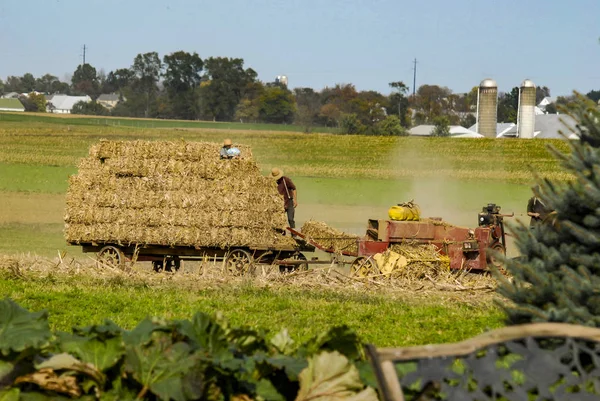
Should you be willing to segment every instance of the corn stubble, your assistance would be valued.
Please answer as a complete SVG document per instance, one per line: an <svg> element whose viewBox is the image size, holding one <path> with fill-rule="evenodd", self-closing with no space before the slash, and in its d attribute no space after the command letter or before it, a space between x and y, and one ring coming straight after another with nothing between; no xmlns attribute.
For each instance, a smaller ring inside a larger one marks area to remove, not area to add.
<svg viewBox="0 0 600 401"><path fill-rule="evenodd" d="M70 177L66 199L65 236L68 243L109 243L151 245L207 247L264 246L284 247L295 245L292 239L281 234L287 225L282 203L273 180L261 175L250 148L237 144L243 155L240 159L219 160L220 145L214 143L175 141L108 141L104 140L90 148L89 156L80 162L78 174Z"/></svg>

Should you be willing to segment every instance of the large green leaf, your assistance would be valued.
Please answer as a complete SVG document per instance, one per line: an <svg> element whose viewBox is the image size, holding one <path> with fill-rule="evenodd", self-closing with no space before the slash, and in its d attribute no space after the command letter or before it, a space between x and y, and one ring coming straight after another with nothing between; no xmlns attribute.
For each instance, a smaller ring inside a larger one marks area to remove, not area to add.
<svg viewBox="0 0 600 401"><path fill-rule="evenodd" d="M148 343L151 341L153 332L161 327L150 319L145 319L139 323L133 330L124 332L123 335L123 339L126 345L143 345Z"/></svg>
<svg viewBox="0 0 600 401"><path fill-rule="evenodd" d="M369 401L377 401L378 399L374 390L369 387L365 389L363 384L360 379L359 373L355 366L344 356L337 352L323 352L309 359L308 366L299 376L300 388L296 401L315 401L336 400Z"/></svg>
<svg viewBox="0 0 600 401"><path fill-rule="evenodd" d="M46 311L36 312L30 312L18 305L10 299L5 299L0 302L0 351L3 355L7 355L13 352L20 352L30 348L41 348L48 344L51 334L48 323Z"/></svg>
<svg viewBox="0 0 600 401"><path fill-rule="evenodd" d="M298 355L304 355L309 356L317 353L321 351L337 351L352 360L360 360L362 357L362 344L357 334L353 330L343 324L342 326L336 326L306 342L298 351Z"/></svg>
<svg viewBox="0 0 600 401"><path fill-rule="evenodd" d="M144 390L148 390L165 400L185 401L183 378L195 364L197 360L191 353L191 347L187 344L182 342L172 343L170 333L153 332L149 344L127 345L125 367L127 372L131 373L135 379L142 385Z"/></svg>
<svg viewBox="0 0 600 401"><path fill-rule="evenodd" d="M266 401L285 401L285 397L278 392L278 391L270 381L266 379L260 379L256 385L256 395L260 397Z"/></svg>
<svg viewBox="0 0 600 401"><path fill-rule="evenodd" d="M17 388L13 388L8 390L0 392L0 401L19 401L20 395L20 390Z"/></svg>
<svg viewBox="0 0 600 401"><path fill-rule="evenodd" d="M4 383L3 382L5 378L9 377L11 373L12 373L15 366L14 363L6 361L0 360L0 385L1 387Z"/></svg>
<svg viewBox="0 0 600 401"><path fill-rule="evenodd" d="M270 344L272 345L281 353L288 355L292 354L295 349L295 342L291 337L286 329L283 329L278 333L271 339Z"/></svg>
<svg viewBox="0 0 600 401"><path fill-rule="evenodd" d="M228 349L228 343L223 329L215 320L205 313L198 312L193 317L191 321L188 320L176 321L175 325L179 332L190 340L195 348L199 348L211 354L216 354Z"/></svg>
<svg viewBox="0 0 600 401"><path fill-rule="evenodd" d="M62 352L66 352L77 356L82 361L93 365L102 372L114 366L125 354L124 344L120 336L111 338L104 341L97 339L84 337L67 333L58 333L58 347Z"/></svg>
<svg viewBox="0 0 600 401"><path fill-rule="evenodd" d="M77 327L73 329L73 333L85 337L92 337L104 340L116 337L120 337L124 331L124 330L111 320L106 319L102 325L94 325L82 327Z"/></svg>

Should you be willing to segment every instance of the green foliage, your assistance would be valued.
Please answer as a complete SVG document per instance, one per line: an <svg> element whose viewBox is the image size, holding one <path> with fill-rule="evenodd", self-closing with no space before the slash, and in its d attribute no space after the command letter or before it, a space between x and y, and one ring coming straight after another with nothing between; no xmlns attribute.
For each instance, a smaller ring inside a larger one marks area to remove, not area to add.
<svg viewBox="0 0 600 401"><path fill-rule="evenodd" d="M234 118L236 107L244 96L244 90L252 83L256 81L257 73L250 68L244 69L244 60L239 58L216 57L212 57L205 60L204 64L205 74L204 79L206 80L200 88L200 100L202 117L206 119L214 119L220 121L230 121Z"/></svg>
<svg viewBox="0 0 600 401"><path fill-rule="evenodd" d="M446 137L450 136L450 132L449 121L447 117L445 116L441 116L439 117L438 117L434 120L435 126L433 130L431 135L434 137Z"/></svg>
<svg viewBox="0 0 600 401"><path fill-rule="evenodd" d="M95 99L99 94L99 83L96 70L94 67L87 63L82 65L79 65L73 74L72 81L72 88L75 94L80 95L87 95Z"/></svg>
<svg viewBox="0 0 600 401"><path fill-rule="evenodd" d="M196 52L192 54L182 51L178 51L165 56L163 60L165 65L164 82L169 97L170 117L181 119L197 119L199 115L198 91L197 90L201 80L201 74L203 66L203 62Z"/></svg>
<svg viewBox="0 0 600 401"><path fill-rule="evenodd" d="M109 110L100 104L95 101L90 102L80 101L75 103L72 109L71 113L78 115L91 115L106 116L110 114Z"/></svg>
<svg viewBox="0 0 600 401"><path fill-rule="evenodd" d="M259 114L261 119L266 122L273 123L291 123L296 111L295 104L295 100L292 93L286 88L277 86L266 87L259 99Z"/></svg>
<svg viewBox="0 0 600 401"><path fill-rule="evenodd" d="M18 305L9 299L4 299L0 304L0 352L4 357L14 354L20 354L32 348L42 348L47 344L51 334L49 328L47 317L47 312L29 312Z"/></svg>
<svg viewBox="0 0 600 401"><path fill-rule="evenodd" d="M345 327L335 327L312 340L297 346L283 333L279 333L269 341L265 333L242 327L232 327L221 317L213 318L200 312L191 319L168 322L157 319L146 319L131 331L124 331L108 320L105 324L74 329L73 333L59 333L51 340L45 313L29 313L10 300L0 301L0 332L3 355L0 359L0 399L27 399L34 396L39 400L59 399L63 396L82 399L155 399L183 401L190 400L229 399L236 397L280 401L288 399L307 400L311 399L326 400L335 395L336 399L377 400L375 391L363 383L356 364L363 361L359 339Z"/></svg>
<svg viewBox="0 0 600 401"><path fill-rule="evenodd" d="M401 121L397 116L393 115L389 115L383 120L376 124L376 130L377 134L381 135L394 136L408 136L408 130L401 125Z"/></svg>
<svg viewBox="0 0 600 401"><path fill-rule="evenodd" d="M532 230L523 224L515 227L514 232L522 256L518 261L508 260L506 268L513 276L513 281L502 278L497 291L510 300L514 305L502 303L508 322L512 324L531 322L565 322L600 327L600 115L600 111L593 102L577 94L577 101L563 109L576 120L579 140L570 141L571 151L569 155L554 151L564 168L576 177L575 181L566 183L546 179L540 182L540 197L555 213L546 223Z"/></svg>
<svg viewBox="0 0 600 401"><path fill-rule="evenodd" d="M32 91L27 97L21 97L20 99L24 106L26 111L35 112L46 112L46 99L42 94L38 94Z"/></svg>
<svg viewBox="0 0 600 401"><path fill-rule="evenodd" d="M342 115L340 122L340 127L341 133L354 135L359 134L363 134L366 130L366 128L355 113Z"/></svg>

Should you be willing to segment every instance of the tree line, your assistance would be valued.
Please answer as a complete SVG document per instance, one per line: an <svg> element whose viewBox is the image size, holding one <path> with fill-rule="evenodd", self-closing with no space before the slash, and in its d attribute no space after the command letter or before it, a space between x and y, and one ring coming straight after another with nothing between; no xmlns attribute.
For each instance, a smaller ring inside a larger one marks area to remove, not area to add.
<svg viewBox="0 0 600 401"><path fill-rule="evenodd" d="M353 84L337 84L319 91L308 87L290 89L282 82L261 82L256 71L245 66L242 58L214 57L203 59L196 53L176 51L161 58L157 52L138 54L130 67L117 69L107 74L86 63L77 66L69 83L61 81L50 73L36 79L30 72L20 76L9 76L4 83L0 79L0 93L14 92L23 93L39 92L49 94L89 95L93 102L76 104L72 112L80 114L194 120L234 121L253 123L297 124L309 131L316 126L338 127L346 133L405 135L408 128L421 124L434 124L439 126L460 125L468 128L474 124L477 100L477 86L467 93L455 94L449 88L436 85L421 85L414 95L408 95L409 89L401 80L389 83L391 93L387 95L372 90L358 91ZM515 87L510 92L498 94L498 122L516 122L519 88ZM27 110L45 111L44 97L33 95L22 100ZM111 111L95 101L101 94L116 94L120 101ZM537 87L538 102L551 93L546 86ZM596 101L600 98L600 91L590 91L587 96ZM549 105L546 112L556 112L555 105ZM559 98L557 102L569 102L569 98ZM442 136L448 130L440 129Z"/></svg>

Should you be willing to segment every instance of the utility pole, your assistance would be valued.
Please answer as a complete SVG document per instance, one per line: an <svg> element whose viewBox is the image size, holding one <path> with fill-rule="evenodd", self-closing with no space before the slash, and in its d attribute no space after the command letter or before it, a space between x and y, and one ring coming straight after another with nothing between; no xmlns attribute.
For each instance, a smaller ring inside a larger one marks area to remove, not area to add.
<svg viewBox="0 0 600 401"><path fill-rule="evenodd" d="M83 55L82 53L83 61L83 65L87 64L86 63L86 46L84 43L83 48Z"/></svg>
<svg viewBox="0 0 600 401"><path fill-rule="evenodd" d="M417 63L417 59L415 58L413 63L414 63L413 69L414 73L413 78L413 97L415 96L416 86L416 81Z"/></svg>

